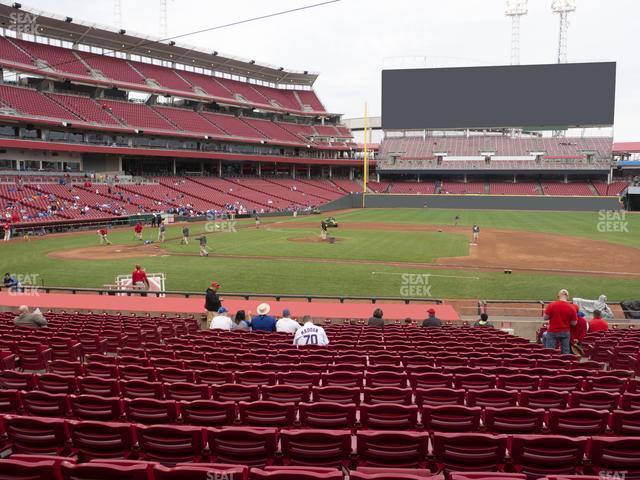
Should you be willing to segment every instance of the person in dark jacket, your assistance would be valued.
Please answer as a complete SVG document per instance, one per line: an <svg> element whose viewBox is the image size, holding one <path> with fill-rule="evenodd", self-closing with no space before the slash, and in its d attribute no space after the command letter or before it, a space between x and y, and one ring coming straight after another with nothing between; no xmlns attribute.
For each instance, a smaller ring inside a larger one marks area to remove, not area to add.
<svg viewBox="0 0 640 480"><path fill-rule="evenodd" d="M423 321L422 323L422 327L428 328L437 327L442 327L442 321L436 317L435 312L436 314L435 309L431 308L427 310L428 314L428 318Z"/></svg>
<svg viewBox="0 0 640 480"><path fill-rule="evenodd" d="M385 323L383 319L383 311L379 308L378 308L373 312L373 316L368 320L368 326L377 327L384 327Z"/></svg>
<svg viewBox="0 0 640 480"><path fill-rule="evenodd" d="M207 288L205 296L206 324L203 329L208 330L210 327L211 321L215 315L216 316L218 311L222 305L222 300L218 295L218 291L220 287L220 284L216 282L212 282L209 288Z"/></svg>
<svg viewBox="0 0 640 480"><path fill-rule="evenodd" d="M483 312L480 316L480 320L479 318L473 325L473 327L483 327L494 328L494 326L488 319L488 314L484 313Z"/></svg>

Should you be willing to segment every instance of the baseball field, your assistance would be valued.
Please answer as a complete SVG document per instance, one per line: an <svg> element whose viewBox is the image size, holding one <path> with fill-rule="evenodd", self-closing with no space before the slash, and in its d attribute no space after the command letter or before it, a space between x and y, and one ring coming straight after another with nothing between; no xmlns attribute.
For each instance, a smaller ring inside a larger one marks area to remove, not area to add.
<svg viewBox="0 0 640 480"><path fill-rule="evenodd" d="M164 244L135 241L132 227L110 230L111 246L100 246L98 234L94 231L36 237L28 241L18 238L0 246L1 268L39 285L98 288L113 283L116 275L130 273L137 262L149 272L165 272L168 290L203 291L213 279L222 284L222 292L233 292L334 295L495 299L550 299L559 288L568 288L574 297L593 298L605 293L611 301L638 297L640 290L640 216L583 212L545 212L408 209L368 209L334 212L340 226L328 230L335 243L320 241L320 220L326 216L264 218L258 230L253 220L241 220L232 226L225 224L190 223L190 245L181 245L182 223L169 226ZM211 255L200 257L197 237L205 231ZM472 224L478 224L481 230L478 245L470 245ZM143 233L144 239L157 240L157 231L147 225ZM453 225L456 214L460 217L458 225Z"/></svg>

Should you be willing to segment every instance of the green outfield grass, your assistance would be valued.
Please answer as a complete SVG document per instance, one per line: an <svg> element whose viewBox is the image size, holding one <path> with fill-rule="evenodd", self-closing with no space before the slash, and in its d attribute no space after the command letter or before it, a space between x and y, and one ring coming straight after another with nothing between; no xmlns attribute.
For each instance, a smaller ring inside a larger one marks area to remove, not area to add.
<svg viewBox="0 0 640 480"><path fill-rule="evenodd" d="M640 216L627 215L629 233L599 233L597 213L555 212L469 211L417 209L374 209L336 213L341 228L330 230L340 241L334 245L291 240L317 236L319 229L302 225L298 228L269 227L272 222L319 222L319 216L278 219L263 219L263 227L257 231L250 220L238 222L237 233L208 233L212 255L205 258L197 257L198 247L194 237L205 229L203 224L191 224L192 243L186 247L177 243L182 225L168 227L165 256L101 260L64 260L49 258L47 254L56 250L98 246L98 237L95 232L39 238L26 243L19 240L0 247L2 274L6 271L23 275L36 275L47 286L99 287L113 282L116 275L130 273L135 263L141 263L148 272L163 272L167 274L167 289L203 291L212 279L219 281L228 292L274 293L379 296L401 296L406 293L407 274L430 274L428 287L431 296L441 298L512 299L549 299L560 288L568 288L574 296L595 297L604 292L611 299L637 298L640 280L584 276L525 273L504 274L497 272L416 268L402 265L381 265L376 261L429 263L440 257L464 256L468 254L468 235L446 233L348 229L350 222L378 222L452 225L454 215L460 214L462 226L477 223L483 227L544 232L609 241L613 250L619 244L640 248ZM110 237L114 244L129 245L135 243L131 228L111 231ZM270 259L230 258L215 254L275 257ZM156 237L148 227L145 238ZM348 263L350 259L361 263Z"/></svg>

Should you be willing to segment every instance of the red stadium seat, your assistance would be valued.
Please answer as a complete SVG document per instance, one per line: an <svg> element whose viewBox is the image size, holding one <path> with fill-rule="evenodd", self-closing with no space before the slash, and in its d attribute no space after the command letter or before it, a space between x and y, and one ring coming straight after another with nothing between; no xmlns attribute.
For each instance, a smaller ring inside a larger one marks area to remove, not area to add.
<svg viewBox="0 0 640 480"><path fill-rule="evenodd" d="M0 389L0 414L14 414L19 413L20 406L20 402L19 391L14 389Z"/></svg>
<svg viewBox="0 0 640 480"><path fill-rule="evenodd" d="M248 476L248 468L244 466L225 465L201 463L187 463L183 464L178 464L173 467L166 467L162 465L154 465L152 475L154 480L212 480L216 479L235 480L247 480Z"/></svg>
<svg viewBox="0 0 640 480"><path fill-rule="evenodd" d="M291 403L283 403L268 401L257 401L253 402L238 402L240 423L245 426L266 427L273 427L284 428L293 426L296 417L295 404Z"/></svg>
<svg viewBox="0 0 640 480"><path fill-rule="evenodd" d="M342 403L351 404L360 404L361 389L357 387L330 386L328 387L312 387L312 402L319 402Z"/></svg>
<svg viewBox="0 0 640 480"><path fill-rule="evenodd" d="M614 410L611 416L611 429L614 435L621 436L640 436L640 409L628 411L620 410Z"/></svg>
<svg viewBox="0 0 640 480"><path fill-rule="evenodd" d="M588 392L572 392L568 401L568 406L572 408L586 408L600 410L612 410L618 407L620 399L620 394L611 392L601 391L590 391Z"/></svg>
<svg viewBox="0 0 640 480"><path fill-rule="evenodd" d="M350 473L350 479L357 480L444 480L444 476L432 474L429 469L395 468L360 467L356 470L352 470Z"/></svg>
<svg viewBox="0 0 640 480"><path fill-rule="evenodd" d="M586 437L576 437L572 438L553 435L519 435L512 438L510 452L516 472L525 474L529 479L543 477L547 475L573 475L582 473L582 463L587 441Z"/></svg>
<svg viewBox="0 0 640 480"><path fill-rule="evenodd" d="M204 453L204 441L201 427L187 426L152 425L148 426L136 425L135 430L140 447L142 460L156 461L166 465L172 465L183 462L198 462L202 460Z"/></svg>
<svg viewBox="0 0 640 480"><path fill-rule="evenodd" d="M449 406L422 406L422 422L426 430L440 432L475 432L479 430L481 415L481 409L478 407L469 407L453 405Z"/></svg>
<svg viewBox="0 0 640 480"><path fill-rule="evenodd" d="M36 455L57 455L66 456L70 454L67 430L64 420L57 418L49 418L14 416L4 416L4 423L5 431L12 453Z"/></svg>
<svg viewBox="0 0 640 480"><path fill-rule="evenodd" d="M433 406L464 405L465 401L465 391L448 388L438 388L420 389L415 389L416 403L419 407L426 406Z"/></svg>
<svg viewBox="0 0 640 480"><path fill-rule="evenodd" d="M124 399L124 406L127 419L134 423L139 423L148 425L157 424L171 424L176 423L178 416L178 410L175 400L160 400L153 398L136 398L134 399Z"/></svg>
<svg viewBox="0 0 640 480"><path fill-rule="evenodd" d="M178 382L174 383L165 383L164 386L165 398L180 401L206 400L211 398L211 393L208 385L204 384L198 384L182 382Z"/></svg>
<svg viewBox="0 0 640 480"><path fill-rule="evenodd" d="M555 434L571 436L583 436L603 434L607 428L609 412L604 410L597 410L582 408L572 408L564 410L551 409L549 413L548 426L551 433Z"/></svg>
<svg viewBox="0 0 640 480"><path fill-rule="evenodd" d="M264 469L254 468L250 472L249 480L343 480L343 474L338 468L322 467L300 466L271 466Z"/></svg>
<svg viewBox="0 0 640 480"><path fill-rule="evenodd" d="M595 475L604 476L612 476L612 473L618 472L618 475L628 479L636 479L640 478L640 437L593 437L591 443L589 458L592 466L590 468Z"/></svg>
<svg viewBox="0 0 640 480"><path fill-rule="evenodd" d="M496 380L494 376L486 375L479 373L472 373L474 374L460 375L456 375L454 381L454 388L467 390L472 389L478 390L494 388Z"/></svg>
<svg viewBox="0 0 640 480"><path fill-rule="evenodd" d="M41 374L36 377L37 389L48 393L61 394L72 394L77 392L77 384L75 376L60 375L52 373L44 373L46 374Z"/></svg>
<svg viewBox="0 0 640 480"><path fill-rule="evenodd" d="M382 403L373 405L362 403L359 408L360 414L360 422L363 428L378 430L415 430L418 426L418 407L415 405L405 405L389 403Z"/></svg>
<svg viewBox="0 0 640 480"><path fill-rule="evenodd" d="M78 389L81 394L109 397L120 396L121 392L120 388L120 384L117 380L98 377L87 376L77 378Z"/></svg>
<svg viewBox="0 0 640 480"><path fill-rule="evenodd" d="M453 378L449 375L441 373L430 373L411 374L410 378L410 382L414 390L421 389L444 388L452 388L453 384Z"/></svg>
<svg viewBox="0 0 640 480"><path fill-rule="evenodd" d="M21 396L22 405L25 413L32 416L51 417L56 417L63 418L67 416L69 407L66 394L51 394L46 392L33 390L35 391L23 392Z"/></svg>
<svg viewBox="0 0 640 480"><path fill-rule="evenodd" d="M149 480L148 471L148 466L142 462L138 464L123 465L91 462L77 465L65 462L61 464L62 480L76 480L80 479L87 480L100 480L107 479L130 480Z"/></svg>
<svg viewBox="0 0 640 480"><path fill-rule="evenodd" d="M262 467L273 464L275 460L277 447L277 429L269 428L228 427L219 429L207 429L206 433L212 461L216 463L225 463L247 465L253 467Z"/></svg>
<svg viewBox="0 0 640 480"><path fill-rule="evenodd" d="M499 408L489 407L484 410L484 426L488 432L502 434L538 434L542 431L545 411L541 409L532 409L524 407L509 407Z"/></svg>
<svg viewBox="0 0 640 480"><path fill-rule="evenodd" d="M15 480L48 480L60 478L60 463L53 460L27 461L10 458L8 459L0 459L0 478Z"/></svg>
<svg viewBox="0 0 640 480"><path fill-rule="evenodd" d="M496 387L500 389L515 390L521 391L530 390L538 390L540 379L536 376L524 374L517 374L513 375L502 375L498 377Z"/></svg>
<svg viewBox="0 0 640 480"><path fill-rule="evenodd" d="M314 402L312 403L303 403L299 404L300 423L304 428L327 429L335 428L338 429L350 429L355 428L356 418L356 405L330 402Z"/></svg>
<svg viewBox="0 0 640 480"><path fill-rule="evenodd" d="M503 407L515 407L518 399L518 392L512 390L490 389L485 389L483 390L469 390L467 393L467 405L471 407L494 407L498 408Z"/></svg>
<svg viewBox="0 0 640 480"><path fill-rule="evenodd" d="M358 463L361 466L384 467L420 468L426 468L427 458L428 434L424 432L363 431L356 432Z"/></svg>
<svg viewBox="0 0 640 480"><path fill-rule="evenodd" d="M120 387L123 397L128 398L147 398L164 399L164 391L163 384L159 382L150 382L142 380L129 380L120 382Z"/></svg>
<svg viewBox="0 0 640 480"><path fill-rule="evenodd" d="M364 403L370 404L387 403L393 403L407 405L412 405L412 390L408 388L386 387L370 388L366 386L363 390L364 394Z"/></svg>
<svg viewBox="0 0 640 480"><path fill-rule="evenodd" d="M539 408L546 409L555 408L559 409L566 408L569 398L569 392L559 392L548 390L526 391L527 390L520 392L519 406L526 407L535 409Z"/></svg>
<svg viewBox="0 0 640 480"><path fill-rule="evenodd" d="M260 391L258 385L222 384L220 385L211 385L211 399L219 401L232 401L236 402L243 401L250 402L260 400Z"/></svg>
<svg viewBox="0 0 640 480"><path fill-rule="evenodd" d="M506 453L507 436L470 433L433 433L433 445L434 467L437 471L453 472L474 471L485 471L490 472L499 470L503 465Z"/></svg>
<svg viewBox="0 0 640 480"><path fill-rule="evenodd" d="M179 402L179 407L183 420L185 424L216 427L220 426L233 425L236 419L236 407L234 402L230 401L223 402L212 400L197 400L188 402Z"/></svg>
<svg viewBox="0 0 640 480"><path fill-rule="evenodd" d="M69 398L70 405L73 418L80 420L90 420L108 422L112 422L120 420L124 413L121 400L116 397L107 397L92 395L71 395Z"/></svg>
<svg viewBox="0 0 640 480"><path fill-rule="evenodd" d="M333 467L348 466L351 454L351 432L347 430L315 430L300 429L296 430L281 430L280 435L282 444L283 462L287 465Z"/></svg>
<svg viewBox="0 0 640 480"><path fill-rule="evenodd" d="M78 456L81 461L86 461L94 459L126 459L133 456L134 437L130 424L126 423L97 422L89 421L71 421L69 424L73 446Z"/></svg>
<svg viewBox="0 0 640 480"><path fill-rule="evenodd" d="M307 402L310 400L310 387L298 385L280 384L276 385L266 385L261 387L262 399L267 401L284 402L290 402L294 403Z"/></svg>

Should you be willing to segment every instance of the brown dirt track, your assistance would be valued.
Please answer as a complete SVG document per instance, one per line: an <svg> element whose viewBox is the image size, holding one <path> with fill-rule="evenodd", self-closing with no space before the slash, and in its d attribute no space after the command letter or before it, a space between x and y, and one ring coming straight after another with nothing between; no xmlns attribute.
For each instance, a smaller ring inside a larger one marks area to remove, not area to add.
<svg viewBox="0 0 640 480"><path fill-rule="evenodd" d="M640 276L640 249L585 238L543 233L482 228L478 246L470 246L470 255L465 257L452 257L440 258L434 263L390 262L336 259L332 260L308 258L215 254L211 257L254 259L295 260L346 263L382 264L396 266L463 269L468 270L490 270L501 271L506 268L518 271L614 276L631 278ZM135 244L91 247L50 252L49 257L64 259L95 260L168 255L158 244L145 245ZM470 237L469 227L383 223L368 223L358 222L346 224L349 229L365 230L410 231L437 231L463 234ZM268 228L287 229L308 229L313 232L318 230L318 222L276 222L264 226ZM315 235L292 238L290 241L315 242ZM171 255L186 255L171 253Z"/></svg>

